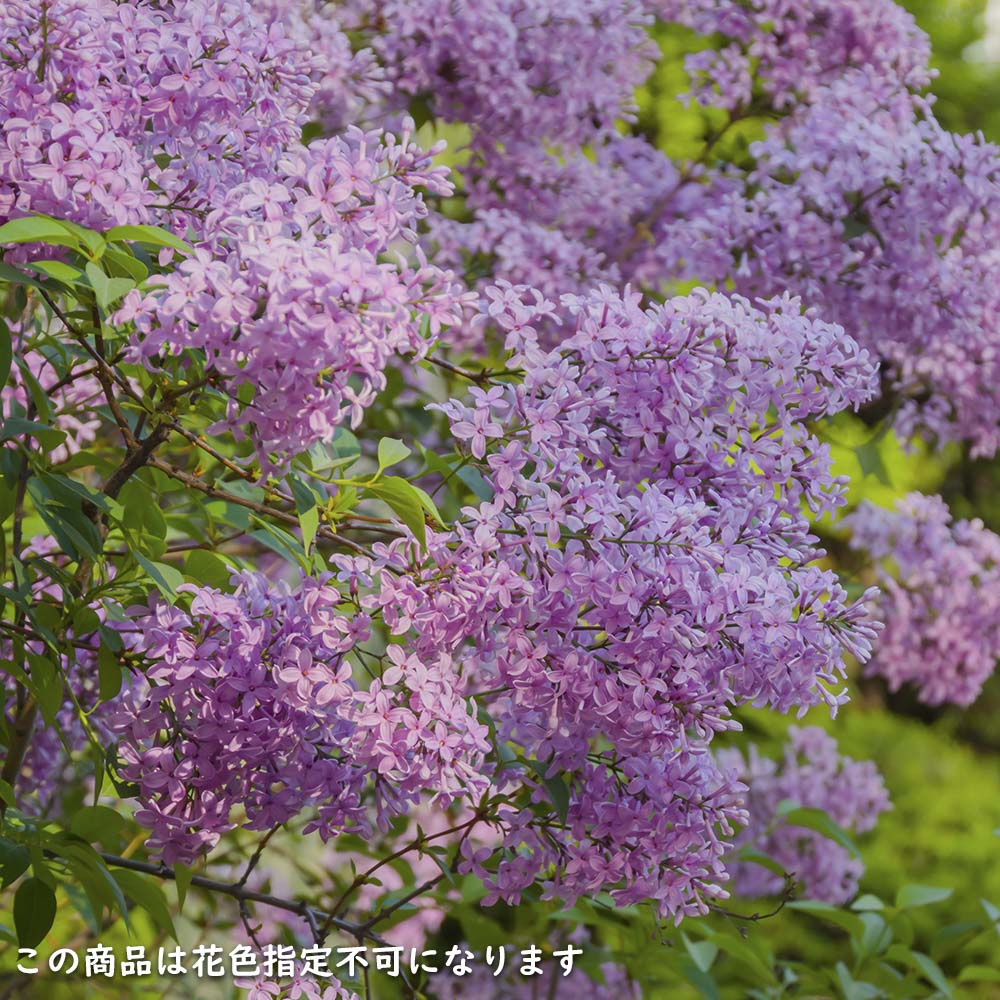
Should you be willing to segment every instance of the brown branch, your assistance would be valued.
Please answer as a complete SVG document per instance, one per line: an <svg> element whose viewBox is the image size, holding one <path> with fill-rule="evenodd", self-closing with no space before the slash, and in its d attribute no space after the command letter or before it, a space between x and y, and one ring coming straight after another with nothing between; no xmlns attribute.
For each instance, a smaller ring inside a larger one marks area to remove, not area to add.
<svg viewBox="0 0 1000 1000"><path fill-rule="evenodd" d="M130 477L149 462L156 448L168 438L170 428L164 424L160 424L136 447L129 450L124 460L111 475L102 488L102 492L113 499L117 497L122 488Z"/></svg>
<svg viewBox="0 0 1000 1000"><path fill-rule="evenodd" d="M367 939L385 947L386 941L363 925L345 920L319 910L300 900L295 900L255 891L237 883L228 883L196 875L190 879L190 884L203 890L229 896L242 904L257 903L292 913L303 918L312 926L318 927L320 923L327 928L333 927L360 940ZM102 852L101 857L105 864L172 881L176 878L173 870L167 867Z"/></svg>

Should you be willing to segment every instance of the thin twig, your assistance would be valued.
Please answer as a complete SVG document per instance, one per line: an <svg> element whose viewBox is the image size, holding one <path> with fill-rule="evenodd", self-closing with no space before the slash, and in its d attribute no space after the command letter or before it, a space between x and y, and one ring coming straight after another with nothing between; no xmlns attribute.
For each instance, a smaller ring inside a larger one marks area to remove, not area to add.
<svg viewBox="0 0 1000 1000"><path fill-rule="evenodd" d="M308 920L306 912L310 913L312 922L335 928L356 938L369 940L384 946L385 940L364 926L331 915L312 907L300 900L295 900L255 891L237 883L228 883L196 875L190 879L190 884L203 890L228 896L242 903L257 903L295 914ZM166 866L140 861L102 852L101 859L109 866L126 869L170 881L176 880L174 871Z"/></svg>

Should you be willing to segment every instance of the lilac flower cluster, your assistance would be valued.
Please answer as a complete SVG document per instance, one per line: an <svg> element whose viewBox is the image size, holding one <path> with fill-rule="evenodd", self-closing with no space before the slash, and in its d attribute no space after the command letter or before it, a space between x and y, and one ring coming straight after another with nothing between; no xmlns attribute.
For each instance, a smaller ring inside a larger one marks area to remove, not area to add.
<svg viewBox="0 0 1000 1000"><path fill-rule="evenodd" d="M133 608L121 634L130 655L145 662L112 710L120 776L135 785L152 855L191 863L239 826L261 832L295 820L327 842L346 831L386 833L429 804L470 817L449 845L489 889L484 903L517 903L531 886L566 902L608 891L619 904L653 900L664 918L704 913L728 880L732 839L765 847L823 898L844 899L856 885L858 865L812 832L780 825L775 806L784 798L827 809L841 825L863 831L886 805L880 778L814 730L795 731L783 767L713 749L741 704L787 712L843 703L844 655L867 662L879 626L826 568L808 519L842 507L845 489L811 423L870 401L883 386L903 396L902 430L970 440L982 455L1000 447L996 325L1000 157L983 141L947 134L915 91L927 84L927 41L889 0L724 2L664 0L353 0L336 6L313 0L10 0L0 11L0 221L42 211L102 229L117 223L164 224L196 247L192 255L128 293L111 322L125 328L125 361L210 384L221 431L250 437L265 475L365 414L397 358L423 359L448 327L465 346L494 336L511 352L505 375L482 374L468 396L434 406L491 493L450 527L427 528L424 547L410 534L331 558L328 573L287 586L244 572L229 592L186 586L179 601ZM983 615L1000 541L975 522L953 525L939 502L913 498L896 514L864 508L854 515L855 544L897 564L879 604L886 637L872 666L894 685L916 679L926 700L970 702L995 663L998 636ZM697 98L744 117L758 101L777 119L751 149L752 167L699 163L677 165L643 138L618 134L656 52L647 31L655 15L729 40L688 60ZM410 112L469 125L468 162L457 187L414 141ZM59 388L57 419L83 444L97 430L96 385L84 377ZM699 291L650 307L625 281L654 292L690 277L736 293ZM25 765L35 780L55 768L42 739ZM47 391L60 382L37 357L27 363ZM26 402L23 380L4 390L4 411ZM748 892L773 889L737 866ZM333 135L303 143L315 120ZM261 997L287 988L259 983Z"/></svg>
<svg viewBox="0 0 1000 1000"><path fill-rule="evenodd" d="M335 978L325 978L321 981L306 973L300 971L290 979L274 981L263 976L251 980L239 979L234 982L243 1000L359 1000L358 995L345 987Z"/></svg>
<svg viewBox="0 0 1000 1000"><path fill-rule="evenodd" d="M197 349L230 390L229 412L224 426L251 434L264 461L270 452L282 457L300 452L317 440L329 440L346 416L354 425L385 383L384 370L392 354L423 355L444 323L459 322L465 296L449 275L419 257L416 267L386 258L390 251L414 239L414 226L427 210L415 189L418 184L442 194L450 191L443 167L430 167L430 156L413 145L407 127L400 138L351 129L342 136L287 151L270 177L246 179L230 192L235 211L216 210L207 219L216 246L202 248L169 274L151 280L149 293L131 292L117 317L135 325L133 357L149 365L162 354ZM235 395L240 386L253 388L253 406L248 406Z"/></svg>
<svg viewBox="0 0 1000 1000"><path fill-rule="evenodd" d="M731 0L655 0L651 5L664 20L678 22L704 35L720 34L728 41L720 48L709 48L687 57L687 67L695 81L695 93L701 102L733 111L747 108L753 99L752 88L754 81L776 108L784 109L813 95L818 87L840 76L849 67L865 66L916 91L931 81L929 38L918 29L912 15L892 0L758 0L751 4Z"/></svg>
<svg viewBox="0 0 1000 1000"><path fill-rule="evenodd" d="M980 139L951 135L935 121L929 100L914 96L931 81L928 39L896 3L764 0L756 4L658 1L621 9L616 25L592 17L588 4L512 11L499 2L486 11L445 4L406 4L385 36L367 35L398 89L425 95L435 113L470 125L469 160L462 172L463 215L431 222L432 245L441 262L466 270L481 289L497 278L539 287L549 298L627 279L657 291L674 280L732 283L743 294L772 296L789 290L839 324L886 363L885 388L905 400L896 422L901 434L968 440L978 454L992 454L1000 443L995 350L997 209L1000 190L997 150ZM649 14L728 41L693 53L687 61L698 100L726 110L733 121L760 113L780 119L752 149L753 166L714 168L706 162L677 166L642 138L618 135L607 121L630 114L623 78L640 83L651 64L638 39ZM583 75L595 114L561 122L549 98L559 94L560 108L578 107L552 64L558 59L569 75L586 49L599 72ZM504 86L520 87L527 76L520 55L554 81L551 87L524 86L516 101L506 100ZM608 52L630 53L615 60L616 71L604 64ZM544 56L536 51L539 33L546 37ZM467 325L459 342L474 342Z"/></svg>
<svg viewBox="0 0 1000 1000"><path fill-rule="evenodd" d="M867 672L884 677L893 691L913 683L921 700L932 705L951 703L967 706L975 700L1000 658L1000 538L976 519L955 522L941 497L909 494L892 511L864 503L849 517L852 547L865 551L877 562L880 591L875 607L886 626Z"/></svg>
<svg viewBox="0 0 1000 1000"><path fill-rule="evenodd" d="M444 324L459 321L464 299L451 277L409 248L426 210L417 187L447 195L446 171L411 142L411 127L404 123L400 137L350 128L344 134L307 147L298 142L317 88L334 69L295 45L280 20L261 20L245 0L186 0L170 7L108 0L18 0L4 8L0 109L4 132L0 148L0 218L41 210L100 228L116 223L163 222L180 234L196 233L197 254L147 292L132 292L117 318L135 321L133 358L152 366L172 354L195 350L224 382L230 410L225 426L251 435L265 466L329 437L348 414L354 423L383 384L386 361L399 351L419 355ZM237 392L242 386L256 389L252 404ZM331 32L313 24L327 42Z"/></svg>
<svg viewBox="0 0 1000 1000"><path fill-rule="evenodd" d="M666 916L702 912L724 875L722 834L742 821L740 788L718 770L707 748L715 733L732 728L731 705L750 702L786 711L825 701L835 708L844 695L828 689L843 674L843 650L866 660L873 635L861 604L850 604L833 574L810 565L819 553L801 508L831 510L841 502L842 483L830 476L828 455L804 426L805 421L866 400L874 390L873 363L841 331L803 313L796 299L774 300L758 309L743 300L701 293L643 311L636 295L618 296L609 289L561 302L575 326L557 350L542 351L533 328L556 309L536 291L502 285L491 292L488 315L504 332L524 380L471 391L471 399L444 404L455 435L480 462L495 495L456 529L459 546L441 557L470 575L470 567L504 566L516 583L477 639L474 660L481 689L504 692L487 702L498 731L567 788L567 820L543 834L529 811L502 813L503 855L467 843L468 867L492 885L490 899L514 903L535 878L546 878L546 893L567 900L606 890L622 903L654 898ZM547 788L538 781L536 804L547 802Z"/></svg>
<svg viewBox="0 0 1000 1000"><path fill-rule="evenodd" d="M110 723L119 737L120 774L140 787L137 820L152 831L149 847L168 862L193 860L239 824L238 808L246 828L265 831L309 810L306 833L316 830L325 841L348 829L369 829L368 792L376 801L381 826L425 793L442 803L483 790L475 779L488 746L484 731L451 683L447 662L423 662L396 644L386 651L390 666L364 690L358 690L347 653L370 637L370 619L364 613L351 617L340 608L345 598L327 581L305 579L297 589L271 584L257 574L243 574L233 594L195 587L189 612L159 603L133 610L133 625L124 635L129 649L152 660L143 680L125 692Z"/></svg>
<svg viewBox="0 0 1000 1000"><path fill-rule="evenodd" d="M108 0L14 0L5 4L0 20L3 71L0 75L0 107L4 140L0 144L0 217L32 211L50 212L90 226L153 221L156 208L178 209L177 226L198 222L199 211L253 173L272 170L283 148L297 139L311 95L309 62L277 26L264 31L247 0L184 0L165 9L162 5Z"/></svg>
<svg viewBox="0 0 1000 1000"><path fill-rule="evenodd" d="M265 22L277 24L294 44L298 53L309 52L313 58L307 62L306 68L314 85L309 111L311 118L321 123L326 132L335 132L364 119L370 106L378 106L390 97L391 85L373 50L369 48L355 49L347 32L360 28L358 12L352 12L348 4L331 4L321 0L253 0L254 14Z"/></svg>
<svg viewBox="0 0 1000 1000"><path fill-rule="evenodd" d="M634 89L649 72L657 52L646 33L652 19L641 0L541 0L527 5L519 0L482 0L474 5L446 0L362 0L354 5L363 19L386 30L372 36L372 44L395 87L405 95L419 95L431 102L436 117L473 124L479 141L489 146L516 140L530 142L543 139L580 145L598 131L609 130L632 106Z"/></svg>
<svg viewBox="0 0 1000 1000"><path fill-rule="evenodd" d="M719 766L733 770L748 786L749 823L736 840L737 847L753 847L771 858L803 885L808 897L835 903L845 902L855 894L865 866L843 847L814 830L788 824L777 807L784 802L792 802L801 807L821 809L844 830L861 833L872 829L879 814L891 808L882 778L872 761L857 761L839 754L836 741L820 728L792 726L781 763L761 756L752 744L745 755L733 748L718 751ZM783 879L759 864L737 861L730 866L738 893L748 896L761 896L780 892Z"/></svg>
<svg viewBox="0 0 1000 1000"><path fill-rule="evenodd" d="M608 890L622 903L654 898L665 916L703 912L725 878L726 835L745 822L741 785L720 772L708 748L715 733L732 728L731 706L752 701L784 711L844 700L835 690L845 649L864 661L873 635L861 603L849 604L834 575L811 565L819 553L801 508L829 511L841 504L843 483L830 475L828 455L804 423L871 397L874 365L840 330L805 314L794 298L755 306L706 292L643 311L636 296L604 291L561 302L576 327L559 350L544 352L533 329L556 308L536 291L501 284L489 295L488 316L505 334L523 378L441 405L494 490L494 500L465 513L452 531L431 531L422 563L409 539L375 546L373 556L334 556L334 576L288 590L245 575L232 596L197 588L189 612L160 605L136 611L128 648L152 661L145 683L128 692L116 717L123 777L140 786L139 820L152 829L151 847L167 860L192 860L238 822L263 831L305 812L324 838L407 812L423 799L474 804L493 784L511 800L482 821L494 832L459 838L464 868L486 879L492 900L515 902L536 879L562 900ZM519 748L512 761L489 757L488 727L476 716L481 701L501 740ZM366 650L376 617L392 639L382 655ZM552 781L565 790L565 817L552 801Z"/></svg>
<svg viewBox="0 0 1000 1000"><path fill-rule="evenodd" d="M668 220L658 266L679 266L694 276L731 277L746 294L769 294L790 289L886 361L885 382L905 400L897 425L903 434L930 433L944 439L968 439L976 455L990 455L1000 446L997 416L1000 378L995 349L998 297L997 220L1000 216L1000 157L996 148L973 136L956 136L940 128L923 100L884 84L873 71L857 71L819 89L813 101L750 148L757 162L742 184L724 177L714 182L714 201L697 219ZM689 259L668 258L677 249Z"/></svg>

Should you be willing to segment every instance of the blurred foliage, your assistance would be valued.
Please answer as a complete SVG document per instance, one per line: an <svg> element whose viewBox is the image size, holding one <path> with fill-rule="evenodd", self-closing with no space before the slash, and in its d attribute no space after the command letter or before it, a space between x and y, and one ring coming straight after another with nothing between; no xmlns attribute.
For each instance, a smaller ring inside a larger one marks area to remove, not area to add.
<svg viewBox="0 0 1000 1000"><path fill-rule="evenodd" d="M932 65L940 74L931 88L936 98L935 112L947 129L963 133L981 131L992 142L1000 141L1000 63L988 61L982 45L987 0L903 0L902 4L914 15L921 28L928 33L932 41Z"/></svg>

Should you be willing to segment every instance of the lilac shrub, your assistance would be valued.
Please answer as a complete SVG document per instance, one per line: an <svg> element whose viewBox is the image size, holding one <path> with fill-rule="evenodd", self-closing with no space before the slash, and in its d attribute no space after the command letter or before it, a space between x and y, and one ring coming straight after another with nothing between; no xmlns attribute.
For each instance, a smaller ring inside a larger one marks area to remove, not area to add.
<svg viewBox="0 0 1000 1000"><path fill-rule="evenodd" d="M961 440L983 455L1000 445L995 349L998 156L984 141L948 134L933 118L927 40L892 2L452 1L10 0L0 12L0 221L15 374L3 392L4 418L15 418L2 450L5 567L2 654L11 659L4 770L18 796L33 781L52 803L66 764L93 753L143 830L149 866L246 863L242 887L276 829L326 844L322 903L363 941L400 905L414 903L411 940L441 927L445 879L479 887L483 907L547 900L650 904L662 921L707 914L736 882L750 893L775 887L733 857L734 845L761 845L826 900L851 894L860 868L814 832L781 825L778 802L791 798L861 832L887 804L879 776L812 729L794 731L782 766L717 747L748 705L788 714L845 704L850 664L920 684L925 700L969 702L993 667L997 640L982 607L996 571L996 538L974 522L953 525L937 501L912 498L896 514L863 508L853 515L854 544L877 560L883 592L849 596L812 527L848 502L818 425L844 411L892 412L899 433ZM635 94L655 65L657 19L702 37L687 61L693 100L714 109L702 152L677 163L635 128ZM399 866L384 881L351 874L341 843L374 845ZM754 120L758 138L735 162L715 155L727 129ZM316 984L255 983L251 996L318 995ZM421 821L429 813L455 821L432 853ZM449 171L438 125L463 146ZM53 537L32 549L25 540L42 521ZM314 912L287 907L319 939Z"/></svg>
<svg viewBox="0 0 1000 1000"><path fill-rule="evenodd" d="M246 575L233 595L198 588L189 612L159 604L134 614L128 649L152 661L144 683L126 693L117 721L123 776L140 786L139 821L153 829L151 848L166 859L191 861L232 827L237 804L249 829L268 830L308 810L322 838L387 822L424 799L474 808L496 783L512 805L473 815L494 833L462 838L463 868L485 878L492 898L514 903L536 879L561 900L609 889L622 904L653 897L665 917L699 912L723 890L725 833L745 821L739 786L722 776L708 750L714 734L734 728L730 710L743 702L802 710L815 703L841 704L844 651L865 660L873 635L861 603L850 603L833 574L810 565L819 552L800 505L828 511L841 504L843 487L803 420L862 403L874 391L874 369L866 353L788 298L754 308L742 300L698 294L649 311L608 291L564 302L577 328L553 353L540 349L531 326L554 308L536 292L502 285L493 291L487 316L504 330L523 379L444 404L454 434L480 463L495 495L447 532L429 532L427 557L416 562L412 541L375 546L375 557L335 556L335 576L287 591ZM490 754L486 728L476 717L477 699L519 760L544 762L535 777ZM557 775L567 789L566 823L558 823L542 779ZM394 639L379 656L363 650L376 619ZM372 675L360 685L347 654Z"/></svg>
<svg viewBox="0 0 1000 1000"><path fill-rule="evenodd" d="M920 700L932 705L951 703L967 706L976 699L1000 658L1000 539L977 519L955 521L941 497L910 494L899 501L893 511L865 502L849 517L852 547L866 552L876 563L880 592L874 607L885 624L875 656L866 671L884 678L893 692L905 685L914 685Z"/></svg>

